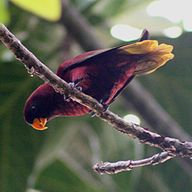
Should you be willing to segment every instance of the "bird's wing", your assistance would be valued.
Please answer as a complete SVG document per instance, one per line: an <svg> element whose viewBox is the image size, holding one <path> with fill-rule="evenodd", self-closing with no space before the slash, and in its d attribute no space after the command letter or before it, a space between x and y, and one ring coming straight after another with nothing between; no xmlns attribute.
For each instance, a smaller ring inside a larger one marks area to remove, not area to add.
<svg viewBox="0 0 192 192"><path fill-rule="evenodd" d="M150 73L166 63L169 60L173 58L173 54L171 52L173 47L169 45L163 44L158 45L158 42L154 40L146 40L139 42L106 50L102 50L85 53L71 60L66 64L64 64L59 67L57 75L59 76L68 82L76 82L80 81L80 85L85 93L95 98L99 101L101 101L105 104L110 104L113 100L123 89L132 78L137 74L141 74Z"/></svg>
<svg viewBox="0 0 192 192"><path fill-rule="evenodd" d="M109 49L98 49L100 50L96 50L83 53L71 59L64 61L64 63L62 63L59 67L57 71L57 75L62 78L63 74L67 71L70 70L71 66L73 69L73 67L77 67L80 63L88 59L108 50Z"/></svg>
<svg viewBox="0 0 192 192"><path fill-rule="evenodd" d="M101 101L106 104L109 104L116 95L117 97L117 92L119 93L126 86L124 86L129 79L133 77L134 68L135 67L131 68L132 61L134 61L132 57L136 57L134 54L130 54L124 53L120 47L116 47L111 49L94 52L92 52L93 54L86 55L86 58L82 59L86 54L81 55L77 58L75 58L75 63L68 63L61 66L58 70L57 75L59 76L68 82L76 82L81 81L79 85L83 88L83 92L95 98L99 101ZM70 62L72 61L67 61Z"/></svg>
<svg viewBox="0 0 192 192"><path fill-rule="evenodd" d="M127 48L125 47L130 45L125 45L127 46L121 46L110 49L102 49L86 52L75 57L66 61L62 64L59 67L57 71L57 75L61 77L62 79L63 74L67 71L71 69L69 68L74 68L80 66L78 65L82 65L84 61L91 59L94 57L102 56L106 54L108 54L108 52L110 52L115 49L121 48L122 47ZM149 38L149 32L145 29L144 29L139 40L138 40L139 42L150 39Z"/></svg>

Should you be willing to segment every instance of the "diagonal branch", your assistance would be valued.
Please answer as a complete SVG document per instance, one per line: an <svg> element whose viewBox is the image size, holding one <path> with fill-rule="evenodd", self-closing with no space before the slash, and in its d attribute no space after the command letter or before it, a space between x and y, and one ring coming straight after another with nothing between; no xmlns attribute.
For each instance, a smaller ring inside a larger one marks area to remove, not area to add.
<svg viewBox="0 0 192 192"><path fill-rule="evenodd" d="M156 101L140 84L135 78L130 85L128 90L122 95L129 100L144 118L152 127L155 126L156 130L161 130L165 133L169 134L171 136L189 140L191 140L191 138L175 120L164 110L162 108ZM96 37L93 31L92 27L79 12L74 6L72 6L68 0L62 0L62 16L60 22L68 31L73 37L80 45L85 51L104 48L104 44L99 41Z"/></svg>
<svg viewBox="0 0 192 192"><path fill-rule="evenodd" d="M132 169L141 167L151 165L156 165L162 163L163 163L168 160L169 160L176 156L166 152L160 152L162 153L158 153L148 158L147 158L140 160L132 160L113 162L115 163L105 162L97 163L97 164L93 166L93 168L97 173L102 174L106 174L104 173L110 174L114 174L125 171L131 171Z"/></svg>
<svg viewBox="0 0 192 192"><path fill-rule="evenodd" d="M179 138L180 139L191 140L191 138L178 123L178 122L173 119L158 103L147 91L146 89L142 87L140 83L135 79L134 79L127 90L123 95L134 107L141 115L147 122L148 124L156 130L159 130L166 134L170 136ZM62 0L62 17L60 22L65 28L73 37L85 51L90 50L99 49L104 47L103 43L97 43L101 42L96 36L93 28L83 16L76 7L72 6L72 4L67 0ZM189 161L186 159L177 159L177 163L179 163L181 167L191 175L192 168Z"/></svg>
<svg viewBox="0 0 192 192"><path fill-rule="evenodd" d="M0 24L0 39L5 45L8 48L15 54L16 58L24 64L30 74L39 76L42 79L50 84L55 90L61 94L69 95L72 99L84 105L90 109L99 117L113 126L117 130L128 135L133 138L137 138L141 143L149 144L148 145L160 148L167 152L168 156L176 155L183 157L192 157L192 142L183 141L173 138L168 137L164 137L156 133L150 131L138 125L126 122L118 116L110 111L105 111L100 103L91 97L73 88L55 74L47 67L33 55L30 51L26 49L14 35L2 24Z"/></svg>

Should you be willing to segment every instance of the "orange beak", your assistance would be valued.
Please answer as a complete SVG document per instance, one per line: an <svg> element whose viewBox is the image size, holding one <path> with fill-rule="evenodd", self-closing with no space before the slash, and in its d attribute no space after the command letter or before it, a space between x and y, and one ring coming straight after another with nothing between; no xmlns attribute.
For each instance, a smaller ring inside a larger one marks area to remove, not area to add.
<svg viewBox="0 0 192 192"><path fill-rule="evenodd" d="M32 127L37 130L44 130L48 128L48 127L45 126L47 122L47 119L45 118L35 118L33 122Z"/></svg>

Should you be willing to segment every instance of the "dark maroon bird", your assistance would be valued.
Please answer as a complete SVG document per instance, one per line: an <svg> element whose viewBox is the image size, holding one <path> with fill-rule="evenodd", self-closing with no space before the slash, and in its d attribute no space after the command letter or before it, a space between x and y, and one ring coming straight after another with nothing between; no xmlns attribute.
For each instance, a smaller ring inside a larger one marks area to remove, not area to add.
<svg viewBox="0 0 192 192"><path fill-rule="evenodd" d="M148 40L148 32L145 31L139 42L123 46L110 49L97 50L84 53L72 59L66 61L58 67L57 75L68 83L72 83L81 88L84 93L91 96L96 99L104 105L108 106L126 86L131 81L135 75L139 75L153 72L158 68L163 65L169 60L173 58L172 50L173 48L171 45L163 44L158 45L158 42L154 40ZM62 95L54 91L54 89L49 84L45 83L35 90L27 100L24 109L24 113L25 121L37 130L42 130L46 129L46 122L58 116L80 116L88 113L90 110L86 107L68 98L67 99Z"/></svg>

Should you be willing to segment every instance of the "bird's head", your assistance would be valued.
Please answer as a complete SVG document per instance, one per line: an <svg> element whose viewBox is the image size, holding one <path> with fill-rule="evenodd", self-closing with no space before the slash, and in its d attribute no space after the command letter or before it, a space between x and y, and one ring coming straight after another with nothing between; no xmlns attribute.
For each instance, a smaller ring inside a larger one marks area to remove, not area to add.
<svg viewBox="0 0 192 192"><path fill-rule="evenodd" d="M28 99L25 104L24 111L24 117L26 122L31 125L34 129L39 130L43 130L47 129L46 124L48 120L52 117L54 109L54 97L55 93L53 88L47 84L44 84L34 91Z"/></svg>

